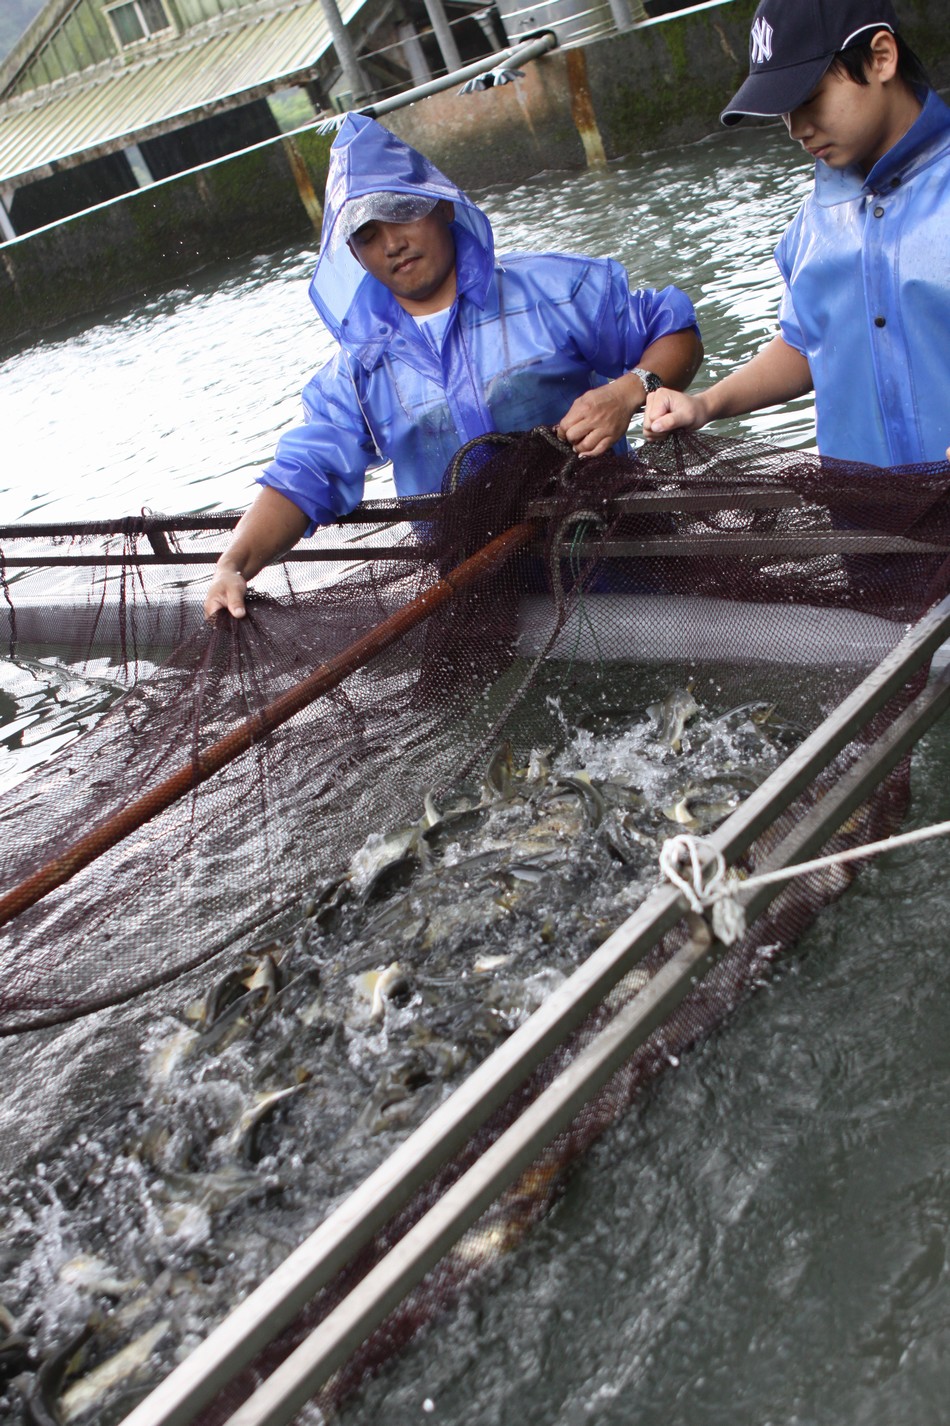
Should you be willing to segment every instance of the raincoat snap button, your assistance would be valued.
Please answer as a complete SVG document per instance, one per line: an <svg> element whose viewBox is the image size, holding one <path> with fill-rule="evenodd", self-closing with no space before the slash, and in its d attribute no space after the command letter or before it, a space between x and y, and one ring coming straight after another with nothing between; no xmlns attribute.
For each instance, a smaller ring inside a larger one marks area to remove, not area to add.
<svg viewBox="0 0 950 1426"><path fill-rule="evenodd" d="M875 218L880 218L884 216L885 210L882 206L878 206L873 210Z"/></svg>
<svg viewBox="0 0 950 1426"><path fill-rule="evenodd" d="M886 318L883 316L879 316L874 319L874 323L876 327L881 328L886 327Z"/></svg>

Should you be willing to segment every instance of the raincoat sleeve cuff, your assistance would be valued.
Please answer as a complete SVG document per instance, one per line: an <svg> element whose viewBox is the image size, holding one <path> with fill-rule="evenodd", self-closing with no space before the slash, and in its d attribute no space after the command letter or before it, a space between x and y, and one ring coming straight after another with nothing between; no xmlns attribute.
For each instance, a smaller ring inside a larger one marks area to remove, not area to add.
<svg viewBox="0 0 950 1426"><path fill-rule="evenodd" d="M693 330L699 335L699 328L693 304L685 292L673 285L660 290L641 289L628 292L628 326L623 367L628 370L639 363L642 352L654 342L665 336L685 330Z"/></svg>
<svg viewBox="0 0 950 1426"><path fill-rule="evenodd" d="M301 491L285 478L286 474L277 461L266 467L256 479L256 483L263 487L273 488L290 500L309 518L309 523L302 538L309 538L318 527L334 523L337 517L327 508L309 499L305 492Z"/></svg>

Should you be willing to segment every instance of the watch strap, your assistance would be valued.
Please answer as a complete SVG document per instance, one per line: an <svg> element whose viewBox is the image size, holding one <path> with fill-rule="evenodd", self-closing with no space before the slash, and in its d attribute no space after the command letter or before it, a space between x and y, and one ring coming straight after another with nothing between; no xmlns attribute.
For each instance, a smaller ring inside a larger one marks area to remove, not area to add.
<svg viewBox="0 0 950 1426"><path fill-rule="evenodd" d="M631 374L636 375L640 380L647 395L652 392L663 386L663 380L655 373L642 367L637 366L631 369Z"/></svg>

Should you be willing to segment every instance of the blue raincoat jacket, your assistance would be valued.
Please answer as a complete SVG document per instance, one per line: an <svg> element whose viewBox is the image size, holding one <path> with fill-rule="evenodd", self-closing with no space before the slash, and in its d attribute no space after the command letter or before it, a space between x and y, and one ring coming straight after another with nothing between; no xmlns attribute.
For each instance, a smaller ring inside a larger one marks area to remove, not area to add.
<svg viewBox="0 0 950 1426"><path fill-rule="evenodd" d="M285 433L259 482L285 494L317 524L329 522L360 504L366 469L391 459L397 493L407 495L437 491L449 460L464 442L490 431L514 431L557 422L581 393L636 366L644 349L662 335L697 326L692 304L678 288L630 291L625 269L611 260L555 254L508 254L496 264L491 226L485 214L423 156L365 116L347 115L331 151L320 254L310 289L311 300L341 348L303 389L306 423ZM434 345L384 285L365 272L344 243L334 247L332 234L347 203L380 191L427 195L454 203L457 291L441 341Z"/></svg>
<svg viewBox="0 0 950 1426"><path fill-rule="evenodd" d="M787 285L779 316L783 339L807 357L815 387L818 449L826 455L883 466L943 461L950 441L950 109L931 91L917 120L905 136L864 176L856 169L837 171L818 161L814 189L784 235L775 256Z"/></svg>

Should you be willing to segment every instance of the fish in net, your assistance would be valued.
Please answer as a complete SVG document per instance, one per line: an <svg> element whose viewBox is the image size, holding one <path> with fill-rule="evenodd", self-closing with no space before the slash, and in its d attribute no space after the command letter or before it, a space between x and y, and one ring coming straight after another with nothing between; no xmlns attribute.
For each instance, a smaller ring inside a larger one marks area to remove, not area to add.
<svg viewBox="0 0 950 1426"><path fill-rule="evenodd" d="M459 453L440 501L372 511L314 575L288 563L240 623L223 617L207 629L181 600L162 617L151 567L117 555L94 572L71 631L60 613L54 643L81 659L108 625L114 661L153 666L83 735L0 803L5 921L0 962L0 1051L17 1070L2 1113L6 1210L16 1229L5 1252L0 1297L22 1346L9 1399L51 1399L78 1421L121 1419L135 1399L261 1278L588 954L651 888L661 840L683 827L705 830L727 816L947 591L947 466L883 473L746 443L694 437L629 457L577 461L546 432L479 442ZM500 1260L561 1190L569 1164L629 1106L641 1086L718 1023L853 873L839 868L790 886L329 1385L321 1406L330 1408L484 1267ZM257 1383L423 1215L630 998L704 928L688 921L669 934L245 1374L197 1419L224 1420ZM920 672L744 858L749 872L915 695ZM897 827L906 801L906 761L839 828L834 846L858 845ZM6 569L3 582L14 654L28 654L46 602ZM96 1392L99 1370L137 1344L125 1376ZM370 557L396 530L401 554ZM160 663L161 641L189 635ZM318 534L329 552L340 531Z"/></svg>

